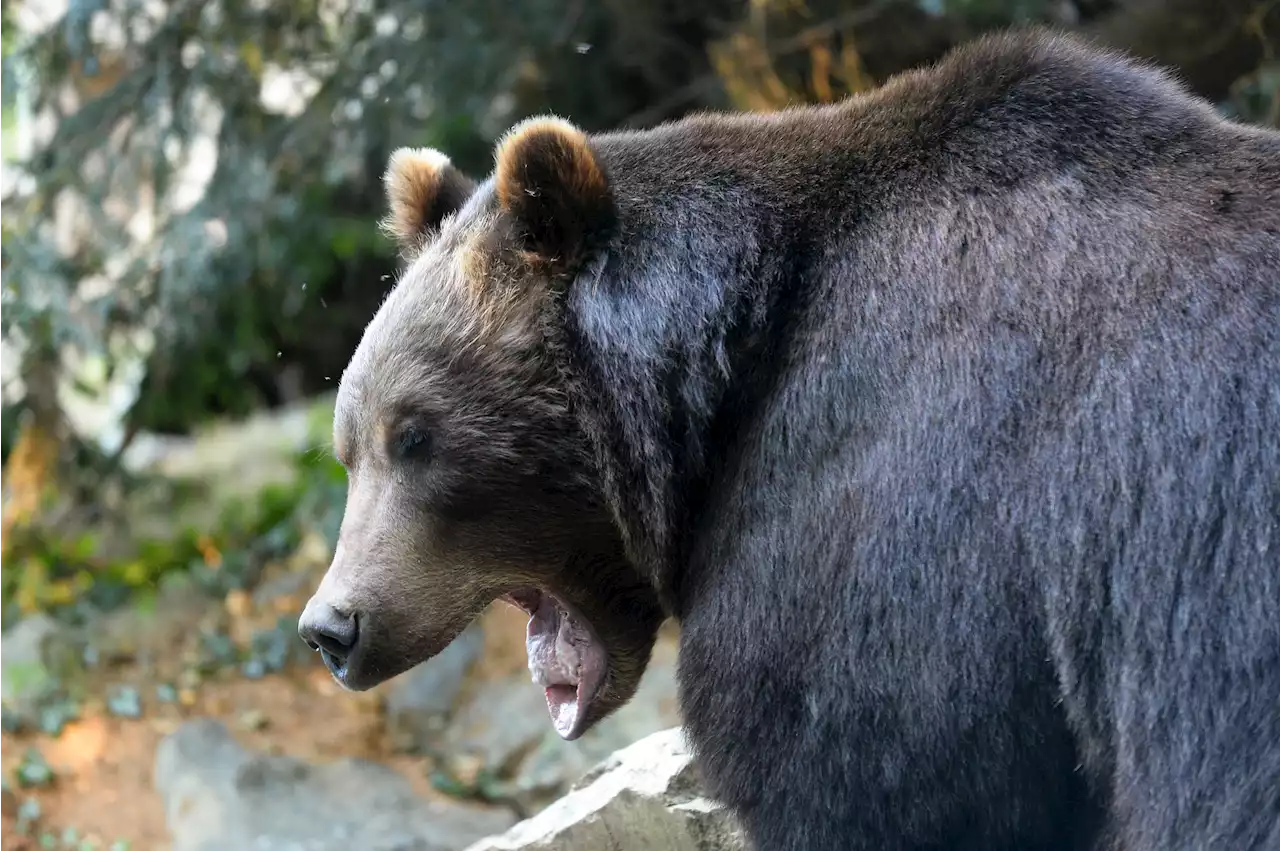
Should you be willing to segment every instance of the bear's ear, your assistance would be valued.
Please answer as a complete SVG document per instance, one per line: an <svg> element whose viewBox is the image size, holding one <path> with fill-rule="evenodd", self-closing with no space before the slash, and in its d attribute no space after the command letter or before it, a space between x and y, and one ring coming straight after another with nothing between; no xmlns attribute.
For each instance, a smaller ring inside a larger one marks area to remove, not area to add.
<svg viewBox="0 0 1280 851"><path fill-rule="evenodd" d="M611 187L585 134L571 123L555 117L535 117L516 125L499 144L496 154L495 184L498 201L518 227L523 249L555 274L571 274L590 252L595 244L610 233L616 215Z"/></svg>
<svg viewBox="0 0 1280 851"><path fill-rule="evenodd" d="M444 153L426 148L400 148L392 153L383 179L389 211L382 222L383 229L394 238L403 253L408 254L420 249L427 237L437 229L445 217L463 206L475 189L475 183L455 167Z"/></svg>

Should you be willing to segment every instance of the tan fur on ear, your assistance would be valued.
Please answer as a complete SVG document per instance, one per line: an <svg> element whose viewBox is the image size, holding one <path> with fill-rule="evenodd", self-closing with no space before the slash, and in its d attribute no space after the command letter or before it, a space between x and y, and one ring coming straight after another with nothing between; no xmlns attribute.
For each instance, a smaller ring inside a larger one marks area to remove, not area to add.
<svg viewBox="0 0 1280 851"><path fill-rule="evenodd" d="M606 231L613 223L614 211L611 187L585 133L569 122L553 116L543 116L525 120L511 129L496 149L495 186L499 203L521 226L531 252L553 265L568 268L584 254L592 237Z"/></svg>
<svg viewBox="0 0 1280 851"><path fill-rule="evenodd" d="M574 195L596 195L607 192L607 182L589 147L586 135L572 123L554 116L541 116L528 119L514 126L499 143L496 154L496 187L500 203L507 208L518 202L522 192L537 191L539 187L529 185L532 177L541 176L553 177ZM532 160L556 168L555 174L529 175L526 169Z"/></svg>
<svg viewBox="0 0 1280 851"><path fill-rule="evenodd" d="M436 229L444 218L463 205L474 189L474 183L454 167L446 155L433 149L404 147L392 152L383 180L389 209L381 227L407 252L419 248L426 236Z"/></svg>

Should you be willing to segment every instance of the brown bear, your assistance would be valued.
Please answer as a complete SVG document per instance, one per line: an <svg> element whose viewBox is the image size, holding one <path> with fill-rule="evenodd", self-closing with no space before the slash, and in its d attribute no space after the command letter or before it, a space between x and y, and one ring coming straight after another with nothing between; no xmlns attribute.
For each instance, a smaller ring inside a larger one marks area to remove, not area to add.
<svg viewBox="0 0 1280 851"><path fill-rule="evenodd" d="M1162 71L1076 40L1037 30L980 38L937 63L840 103L757 115L698 115L644 131L587 135L561 119L530 119L501 140L493 176L477 184L434 151L398 150L388 168L389 226L407 259L402 278L370 324L340 383L333 442L349 476L349 500L333 562L299 627L345 687L366 690L437 654L488 603L501 597L529 612L528 659L559 734L572 740L634 694L662 619L679 620L681 712L709 790L737 813L759 851L1022 849L1280 849L1280 133L1224 120Z"/></svg>

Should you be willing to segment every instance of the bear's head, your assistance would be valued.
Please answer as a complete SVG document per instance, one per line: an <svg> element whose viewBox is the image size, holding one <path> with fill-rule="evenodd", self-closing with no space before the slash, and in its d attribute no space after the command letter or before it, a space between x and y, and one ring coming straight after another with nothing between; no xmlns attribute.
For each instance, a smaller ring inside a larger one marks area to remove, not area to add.
<svg viewBox="0 0 1280 851"><path fill-rule="evenodd" d="M644 671L663 615L651 582L627 560L613 516L603 497L590 446L569 406L555 327L558 297L615 222L609 185L583 132L558 119L535 119L518 126L499 145L494 176L477 185L436 151L401 149L392 155L385 177L389 212L384 224L408 262L402 277L370 323L340 382L335 411L334 448L348 475L347 503L333 562L300 619L300 632L344 687L363 691L439 654L489 603L502 598L529 613L527 648L532 676L542 687L558 734L571 740L632 697Z"/></svg>

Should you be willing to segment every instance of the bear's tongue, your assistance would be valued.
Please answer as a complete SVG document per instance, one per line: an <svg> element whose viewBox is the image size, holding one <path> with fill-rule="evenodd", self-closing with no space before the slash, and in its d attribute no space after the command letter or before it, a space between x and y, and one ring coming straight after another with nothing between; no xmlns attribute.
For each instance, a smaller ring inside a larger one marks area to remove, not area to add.
<svg viewBox="0 0 1280 851"><path fill-rule="evenodd" d="M590 705L601 685L606 662L604 649L585 620L572 613L567 605L550 593L535 591L525 591L511 594L512 601L530 614L526 642L529 668L534 682L544 687L546 700L553 727L563 739L572 740L580 734Z"/></svg>

